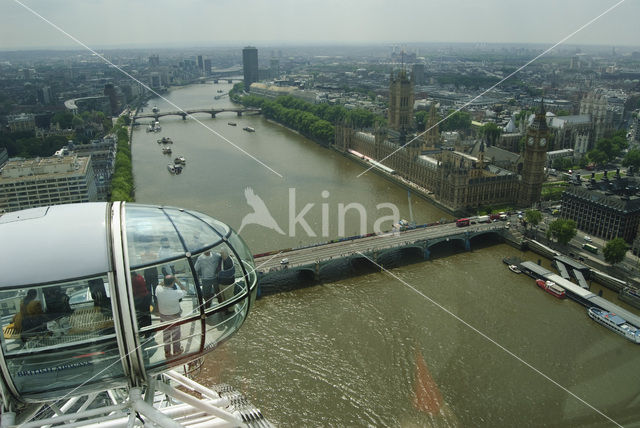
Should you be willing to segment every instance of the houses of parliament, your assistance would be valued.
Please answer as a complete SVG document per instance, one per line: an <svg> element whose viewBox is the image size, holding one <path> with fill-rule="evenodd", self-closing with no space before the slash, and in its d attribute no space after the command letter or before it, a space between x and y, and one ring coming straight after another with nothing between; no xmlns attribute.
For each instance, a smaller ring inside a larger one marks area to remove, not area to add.
<svg viewBox="0 0 640 428"><path fill-rule="evenodd" d="M471 214L483 207L504 206L530 207L540 200L542 185L545 179L544 169L546 161L547 143L549 138L544 109L541 105L527 131L524 151L508 166L494 164L491 157L486 156L487 147L481 142L475 155L466 154L461 150L449 150L441 148L435 108L431 109L424 133L416 135L413 125L413 110L414 100L413 83L404 69L392 75L390 79L388 128L379 127L370 132L355 129L347 123L336 125L335 148L346 153L351 149L383 163L398 175L431 193L438 203L455 214Z"/></svg>

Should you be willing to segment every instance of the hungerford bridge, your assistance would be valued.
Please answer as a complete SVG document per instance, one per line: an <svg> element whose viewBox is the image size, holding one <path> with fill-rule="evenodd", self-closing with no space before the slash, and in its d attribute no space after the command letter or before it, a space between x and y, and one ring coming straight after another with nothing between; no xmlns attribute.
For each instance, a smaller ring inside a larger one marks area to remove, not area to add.
<svg viewBox="0 0 640 428"><path fill-rule="evenodd" d="M455 223L419 226L414 229L360 237L348 238L335 242L331 242L294 249L258 254L254 256L256 268L261 274L260 283L278 282L278 277L295 275L299 278L318 281L325 277L333 277L334 271L347 269L354 270L367 265L371 266L384 265L386 261L405 256L416 255L425 259L429 259L432 247L439 244L447 243L463 247L469 252L473 238L493 234L503 239L509 232L506 222L497 222L485 224L475 224L468 227L457 227Z"/></svg>
<svg viewBox="0 0 640 428"><path fill-rule="evenodd" d="M152 113L139 114L133 117L134 124L139 119L152 118L157 121L160 117L167 116L181 116L183 120L186 120L187 116L198 113L203 113L210 114L212 118L215 118L217 114L227 112L233 112L237 114L237 116L242 116L242 114L260 114L261 110L258 108L226 108L210 109L203 108L199 109L195 109L178 111L172 111Z"/></svg>

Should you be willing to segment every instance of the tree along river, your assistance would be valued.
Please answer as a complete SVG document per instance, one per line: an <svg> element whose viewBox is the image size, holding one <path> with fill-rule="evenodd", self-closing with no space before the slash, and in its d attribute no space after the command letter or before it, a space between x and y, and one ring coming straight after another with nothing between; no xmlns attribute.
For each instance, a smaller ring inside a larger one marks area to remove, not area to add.
<svg viewBox="0 0 640 428"><path fill-rule="evenodd" d="M511 273L500 260L507 255L537 261L540 257L497 242L474 242L470 253L446 244L433 248L431 261L400 265L389 273L375 272L258 299L238 334L208 356L198 380L205 385L223 382L237 386L273 422L281 426L613 426L615 422L629 427L640 424L640 347L588 319L585 308L570 300L559 300L537 288L531 278ZM371 172L357 177L364 169L345 158L259 116L241 116L226 112L214 118L202 113L197 115L202 124L176 116L161 118L162 133L146 133L146 123L134 129L132 147L137 202L170 205L198 210L240 229L244 217L263 201L277 226L250 215L240 233L255 253L334 239L340 230L339 204L360 203L366 214L366 232L371 232L377 219L390 215L392 209L378 206L386 202L397 207L402 218L410 219L407 191ZM227 97L214 100L218 90L228 91L232 85L210 83L173 89L165 97L183 109L233 106ZM411 200L415 223L431 223L450 216L415 196ZM354 208L344 215L344 235L360 234L360 215ZM171 175L166 168L170 160L182 154L188 162L181 175ZM172 156L163 155L156 140L164 136L174 139ZM156 105L163 111L176 110L163 99L152 99L144 112ZM222 136L281 174L282 178L229 143ZM629 309L606 289L603 296ZM243 131L244 126L255 127L255 132ZM591 290L597 293L602 288L594 283ZM541 263L551 269L548 259ZM382 229L392 227L387 220Z"/></svg>

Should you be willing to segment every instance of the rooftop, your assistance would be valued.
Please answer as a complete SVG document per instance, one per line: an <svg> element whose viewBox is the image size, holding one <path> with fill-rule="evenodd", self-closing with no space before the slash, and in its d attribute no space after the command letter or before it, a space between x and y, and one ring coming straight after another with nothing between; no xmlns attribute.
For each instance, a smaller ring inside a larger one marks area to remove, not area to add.
<svg viewBox="0 0 640 428"><path fill-rule="evenodd" d="M564 192L575 197L625 213L640 212L640 178L636 177L616 177L613 173L614 177L611 179L607 178L597 181L595 179L585 180L578 176L578 181L573 181L573 185L568 187Z"/></svg>
<svg viewBox="0 0 640 428"><path fill-rule="evenodd" d="M35 177L40 180L49 177L58 177L63 174L70 175L76 175L79 173L84 173L89 165L90 157L80 157L76 156L62 157L55 157L16 160L8 161L0 171L0 181L4 182L11 181L23 181L25 177Z"/></svg>

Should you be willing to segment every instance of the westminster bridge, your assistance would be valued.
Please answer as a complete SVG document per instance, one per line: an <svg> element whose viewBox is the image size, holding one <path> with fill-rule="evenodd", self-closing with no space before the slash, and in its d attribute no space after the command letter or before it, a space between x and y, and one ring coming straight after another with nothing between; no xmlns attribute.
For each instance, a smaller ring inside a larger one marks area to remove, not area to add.
<svg viewBox="0 0 640 428"><path fill-rule="evenodd" d="M406 230L348 238L295 249L287 249L254 255L255 265L260 277L261 293L265 294L288 288L287 284L292 282L334 280L338 277L363 271L380 270L382 266L392 265L403 260L429 260L434 246L447 245L470 251L475 239L480 237L487 238L491 235L500 240L504 239L509 231L509 226L504 222L496 222L485 224L475 224L468 227L457 227L455 223L424 225Z"/></svg>

